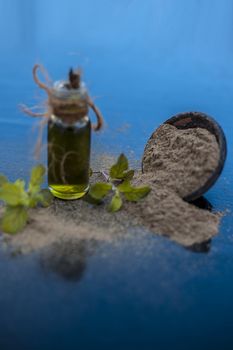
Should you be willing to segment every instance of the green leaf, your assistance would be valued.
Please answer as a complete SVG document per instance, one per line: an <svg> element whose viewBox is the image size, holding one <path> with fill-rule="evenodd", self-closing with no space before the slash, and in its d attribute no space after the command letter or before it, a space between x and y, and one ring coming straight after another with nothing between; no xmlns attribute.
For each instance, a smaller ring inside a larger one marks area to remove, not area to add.
<svg viewBox="0 0 233 350"><path fill-rule="evenodd" d="M28 218L28 214L26 209L22 206L18 206L14 207L7 207L1 221L1 228L4 232L12 234L14 234L22 230L25 226L27 222Z"/></svg>
<svg viewBox="0 0 233 350"><path fill-rule="evenodd" d="M110 168L110 177L113 179L122 179L124 175L124 173L128 168L128 161L125 155L123 154L121 154L118 158L117 162Z"/></svg>
<svg viewBox="0 0 233 350"><path fill-rule="evenodd" d="M150 191L151 190L149 186L135 187L132 186L128 180L125 181L117 187L118 191L124 193L126 199L130 201L137 201L140 199L144 198Z"/></svg>
<svg viewBox="0 0 233 350"><path fill-rule="evenodd" d="M101 204L103 201L100 199L96 199L90 196L88 192L83 198L82 196L82 200L90 204L97 205Z"/></svg>
<svg viewBox="0 0 233 350"><path fill-rule="evenodd" d="M39 191L40 189L40 187L44 180L45 168L43 165L40 164L34 167L33 168L31 172L31 176L29 184L29 192L31 193L35 193Z"/></svg>
<svg viewBox="0 0 233 350"><path fill-rule="evenodd" d="M37 205L39 201L40 199L41 201L41 198L39 194L38 193L34 193L36 194L30 195L29 204L28 206L31 208L35 208Z"/></svg>
<svg viewBox="0 0 233 350"><path fill-rule="evenodd" d="M39 164L32 168L30 181L31 183L41 185L43 181L43 179L45 172L45 167L43 165Z"/></svg>
<svg viewBox="0 0 233 350"><path fill-rule="evenodd" d="M27 205L28 203L28 196L27 194L22 187L22 182L21 184L17 183L4 183L0 189L0 200L2 200L7 204L12 206L23 205Z"/></svg>
<svg viewBox="0 0 233 350"><path fill-rule="evenodd" d="M112 185L108 183L103 183L99 182L91 186L89 191L89 195L95 199L100 199L104 198L107 194L112 188Z"/></svg>
<svg viewBox="0 0 233 350"><path fill-rule="evenodd" d="M50 206L52 202L54 197L53 196L51 192L47 189L42 189L39 193L39 194L41 198L39 201L40 204L44 207L48 207Z"/></svg>
<svg viewBox="0 0 233 350"><path fill-rule="evenodd" d="M125 198L129 201L137 202L139 200L143 198L148 195L151 190L149 186L145 186L141 187L137 187L139 188L131 187L131 189L127 191L127 190L121 192L124 192Z"/></svg>
<svg viewBox="0 0 233 350"><path fill-rule="evenodd" d="M30 208L34 208L39 204L40 204L44 207L49 207L51 204L54 197L48 189L43 189L36 193L31 195L30 198L29 204Z"/></svg>
<svg viewBox="0 0 233 350"><path fill-rule="evenodd" d="M111 201L108 207L108 211L111 212L115 212L119 210L122 206L122 200L119 193L115 193L115 195L113 196Z"/></svg>
<svg viewBox="0 0 233 350"><path fill-rule="evenodd" d="M19 187L21 191L24 191L25 189L25 181L20 179L17 179L14 184Z"/></svg>
<svg viewBox="0 0 233 350"><path fill-rule="evenodd" d="M128 171L123 173L123 178L124 180L128 180L131 181L133 179L135 171L134 170L130 170Z"/></svg>
<svg viewBox="0 0 233 350"><path fill-rule="evenodd" d="M4 185L3 184L8 182L7 178L3 175L1 173L0 175L0 186Z"/></svg>
<svg viewBox="0 0 233 350"><path fill-rule="evenodd" d="M133 188L129 181L127 180L125 180L125 181L121 183L121 184L117 186L118 191L122 192L125 193L123 192L128 192L132 191L132 187Z"/></svg>

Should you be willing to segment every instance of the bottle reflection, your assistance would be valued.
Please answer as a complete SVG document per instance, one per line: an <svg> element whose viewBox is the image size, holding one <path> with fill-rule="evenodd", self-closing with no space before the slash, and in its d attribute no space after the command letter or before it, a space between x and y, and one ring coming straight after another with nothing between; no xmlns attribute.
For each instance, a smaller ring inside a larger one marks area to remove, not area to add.
<svg viewBox="0 0 233 350"><path fill-rule="evenodd" d="M42 253L40 260L41 266L45 272L51 272L56 274L69 281L77 282L81 280L84 275L87 265L87 260L90 255L92 255L97 244L97 241L84 240L64 240L55 243L50 246L47 250Z"/></svg>

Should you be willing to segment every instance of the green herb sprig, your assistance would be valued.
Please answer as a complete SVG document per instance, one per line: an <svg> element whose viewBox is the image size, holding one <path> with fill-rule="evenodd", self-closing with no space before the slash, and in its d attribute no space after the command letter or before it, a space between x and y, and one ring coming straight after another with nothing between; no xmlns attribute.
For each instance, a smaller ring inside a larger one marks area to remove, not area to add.
<svg viewBox="0 0 233 350"><path fill-rule="evenodd" d="M98 204L102 203L104 198L112 192L112 197L107 207L109 212L115 212L121 209L123 204L123 198L127 200L127 201L136 202L148 195L150 191L150 187L146 186L136 187L131 184L131 180L133 179L134 175L134 170L129 170L128 160L124 154L121 154L118 158L116 163L110 168L109 175L102 173L105 177L107 182L98 182L92 185L91 186L88 194L86 199L90 202L94 204Z"/></svg>
<svg viewBox="0 0 233 350"><path fill-rule="evenodd" d="M9 182L5 176L0 174L0 198L5 204L4 213L1 219L1 230L7 233L14 234L20 231L24 228L27 223L29 216L28 210L31 208L35 208L38 204L44 207L47 207L51 204L53 197L48 189L41 189L41 186L44 180L45 171L45 167L42 165L38 165L32 168L31 175L27 190L25 187L25 181L20 179L19 179L14 182Z"/></svg>

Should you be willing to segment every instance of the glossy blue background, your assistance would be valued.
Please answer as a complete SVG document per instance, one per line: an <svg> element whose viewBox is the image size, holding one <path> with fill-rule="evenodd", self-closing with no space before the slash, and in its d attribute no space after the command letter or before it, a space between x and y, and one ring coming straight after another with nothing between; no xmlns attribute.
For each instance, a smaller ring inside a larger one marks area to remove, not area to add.
<svg viewBox="0 0 233 350"><path fill-rule="evenodd" d="M94 136L93 152L133 153L139 160L147 139L157 126L172 115L182 111L199 110L215 117L225 131L228 143L228 159L222 176L206 196L216 210L228 210L222 222L220 235L213 240L209 254L195 254L163 238L154 236L149 233L135 233L130 241L122 241L118 247L105 244L97 247L94 254L88 257L85 273L79 282L73 283L41 269L38 255L11 257L7 251L0 250L0 350L16 349L45 350L53 348L59 349L172 349L232 349L233 345L233 286L232 175L233 161L232 157L233 31L233 2L229 0L128 0L65 0L0 0L0 118L1 126L0 149L0 170L13 179L20 176L27 177L32 161L32 150L37 134L32 132L33 120L21 114L17 106L21 102L31 105L43 102L45 96L39 92L32 80L31 69L35 62L43 63L54 80L65 77L70 66L79 66L83 68L85 81L106 119L106 127L103 133Z"/></svg>

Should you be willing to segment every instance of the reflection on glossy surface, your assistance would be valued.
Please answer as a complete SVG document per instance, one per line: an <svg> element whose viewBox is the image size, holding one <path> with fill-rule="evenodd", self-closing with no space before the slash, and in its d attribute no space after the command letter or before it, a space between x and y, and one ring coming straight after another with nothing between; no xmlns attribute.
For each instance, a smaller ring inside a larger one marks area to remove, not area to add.
<svg viewBox="0 0 233 350"><path fill-rule="evenodd" d="M193 244L192 246L185 248L195 253L208 253L210 251L211 247L211 240L209 240L199 243Z"/></svg>
<svg viewBox="0 0 233 350"><path fill-rule="evenodd" d="M93 252L96 245L95 241L77 240L61 240L43 251L40 258L41 266L46 273L50 271L59 275L66 280L76 282L81 280L85 272L88 258Z"/></svg>

